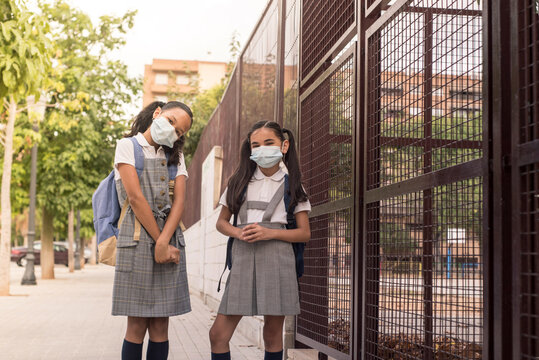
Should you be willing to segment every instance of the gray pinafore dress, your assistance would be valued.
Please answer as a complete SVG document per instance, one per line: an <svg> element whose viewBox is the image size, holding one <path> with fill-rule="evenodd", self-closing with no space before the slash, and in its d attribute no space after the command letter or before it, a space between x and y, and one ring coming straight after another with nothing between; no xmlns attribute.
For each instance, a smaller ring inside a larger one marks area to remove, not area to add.
<svg viewBox="0 0 539 360"><path fill-rule="evenodd" d="M235 239L232 248L232 265L218 312L227 315L295 315L300 313L299 296L294 251L291 243L279 240L268 240L251 243ZM247 209L265 210L262 221L258 224L268 228L285 229L285 224L270 222L273 213L279 202L283 201L284 191L284 182L269 202L255 201L244 201L239 212L241 223L238 227L242 228L247 225Z"/></svg>
<svg viewBox="0 0 539 360"><path fill-rule="evenodd" d="M117 315L143 317L168 317L185 313L191 311L186 268L185 244L182 232L179 225L169 243L180 250L180 264L171 263L161 264L155 262L154 258L155 242L144 228L140 227L140 239L136 240L135 233L136 225L134 212L129 206L122 224L117 241L117 253L113 292L112 315ZM145 158L143 172L140 178L141 189L153 212L159 228L163 228L170 206L168 172L165 159L159 158L151 159ZM116 184L120 205L126 198L126 192L121 180L117 180Z"/></svg>

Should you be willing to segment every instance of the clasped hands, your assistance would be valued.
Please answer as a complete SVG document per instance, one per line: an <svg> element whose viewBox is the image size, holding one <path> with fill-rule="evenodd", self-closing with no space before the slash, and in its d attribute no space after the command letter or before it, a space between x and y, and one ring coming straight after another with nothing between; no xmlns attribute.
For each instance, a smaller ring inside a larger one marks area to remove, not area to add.
<svg viewBox="0 0 539 360"><path fill-rule="evenodd" d="M154 258L156 262L161 264L168 263L172 263L179 264L180 258L180 250L174 246L169 244L168 241L164 241L158 240L155 244L155 253Z"/></svg>
<svg viewBox="0 0 539 360"><path fill-rule="evenodd" d="M238 233L236 237L240 240L251 243L263 240L269 240L273 238L273 234L272 229L267 228L262 226L257 223L253 223L246 226L242 229L238 227Z"/></svg>

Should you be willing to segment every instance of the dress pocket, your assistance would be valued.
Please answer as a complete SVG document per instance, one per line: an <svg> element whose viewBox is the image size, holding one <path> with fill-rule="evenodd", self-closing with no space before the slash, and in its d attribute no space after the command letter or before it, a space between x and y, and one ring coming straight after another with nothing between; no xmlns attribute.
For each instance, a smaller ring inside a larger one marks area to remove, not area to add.
<svg viewBox="0 0 539 360"><path fill-rule="evenodd" d="M130 272L133 270L133 266L135 259L135 253L138 242L134 241L135 240L129 241L120 241L120 239L117 243L117 249L116 270L120 272Z"/></svg>

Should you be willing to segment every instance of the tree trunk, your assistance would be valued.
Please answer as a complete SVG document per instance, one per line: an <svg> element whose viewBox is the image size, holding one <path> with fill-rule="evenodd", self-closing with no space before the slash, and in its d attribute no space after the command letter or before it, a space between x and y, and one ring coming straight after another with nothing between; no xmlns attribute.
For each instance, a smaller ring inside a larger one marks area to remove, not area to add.
<svg viewBox="0 0 539 360"><path fill-rule="evenodd" d="M12 95L10 99L8 120L5 132L5 140L4 157L0 201L1 214L0 219L1 232L0 239L0 296L4 296L9 295L10 265L11 226L11 213L10 192L13 149L13 137L17 105Z"/></svg>
<svg viewBox="0 0 539 360"><path fill-rule="evenodd" d="M42 213L41 241L40 261L42 274L42 279L54 279L54 262L53 239L54 232L53 225L54 218L53 214L49 212L46 208L43 208Z"/></svg>
<svg viewBox="0 0 539 360"><path fill-rule="evenodd" d="M90 266L91 265L96 265L97 263L97 252L96 235L94 234L91 239L91 246L90 244L91 253L89 261Z"/></svg>
<svg viewBox="0 0 539 360"><path fill-rule="evenodd" d="M80 265L80 269L83 269L85 265L84 251L86 242L84 238L80 238L79 245L79 253Z"/></svg>
<svg viewBox="0 0 539 360"><path fill-rule="evenodd" d="M72 207L68 214L68 260L69 272L74 272L74 211Z"/></svg>

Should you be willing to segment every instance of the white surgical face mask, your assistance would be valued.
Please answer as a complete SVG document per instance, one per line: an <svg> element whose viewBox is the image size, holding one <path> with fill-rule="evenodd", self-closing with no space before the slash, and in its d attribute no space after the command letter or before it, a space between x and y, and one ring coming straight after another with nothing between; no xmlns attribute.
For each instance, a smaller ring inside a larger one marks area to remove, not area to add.
<svg viewBox="0 0 539 360"><path fill-rule="evenodd" d="M270 168L279 163L283 156L280 146L261 146L252 149L250 159L256 162L260 167L265 168Z"/></svg>
<svg viewBox="0 0 539 360"><path fill-rule="evenodd" d="M174 142L178 140L178 136L175 129L169 122L166 118L162 117L158 117L153 120L150 128L151 134L153 141L160 145L163 145L172 148L174 144Z"/></svg>

